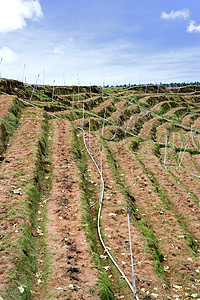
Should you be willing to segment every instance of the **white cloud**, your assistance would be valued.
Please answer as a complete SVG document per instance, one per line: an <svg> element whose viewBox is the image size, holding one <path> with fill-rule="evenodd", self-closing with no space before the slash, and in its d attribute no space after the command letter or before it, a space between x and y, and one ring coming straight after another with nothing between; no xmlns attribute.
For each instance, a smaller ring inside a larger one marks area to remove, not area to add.
<svg viewBox="0 0 200 300"><path fill-rule="evenodd" d="M0 60L2 57L2 63L14 63L12 62L16 61L17 57L17 54L9 48L8 47L4 47L0 49Z"/></svg>
<svg viewBox="0 0 200 300"><path fill-rule="evenodd" d="M26 26L26 19L35 21L42 17L43 15L42 10L40 4L38 0L8 0L4 1L0 1L0 32L7 32L15 30L20 29Z"/></svg>
<svg viewBox="0 0 200 300"><path fill-rule="evenodd" d="M64 51L62 51L59 47L55 47L53 53L55 54L64 55Z"/></svg>
<svg viewBox="0 0 200 300"><path fill-rule="evenodd" d="M190 10L188 9L185 9L176 11L172 10L170 13L162 12L161 17L161 19L165 20L169 20L182 19L187 20L190 16Z"/></svg>
<svg viewBox="0 0 200 300"><path fill-rule="evenodd" d="M195 22L193 21L191 21L187 29L187 32L192 33L196 33L200 32L200 23L199 25L195 25Z"/></svg>

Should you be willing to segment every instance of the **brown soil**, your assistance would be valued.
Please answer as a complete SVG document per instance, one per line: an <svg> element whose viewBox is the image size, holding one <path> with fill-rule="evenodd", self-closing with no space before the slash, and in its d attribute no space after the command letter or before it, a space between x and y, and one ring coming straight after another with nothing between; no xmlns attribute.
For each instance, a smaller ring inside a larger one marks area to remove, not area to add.
<svg viewBox="0 0 200 300"><path fill-rule="evenodd" d="M7 112L11 105L14 98L15 98L14 96L0 95L0 121L4 115L6 115Z"/></svg>
<svg viewBox="0 0 200 300"><path fill-rule="evenodd" d="M120 117L121 112L122 113L124 109L125 102L119 102L115 104L115 107L118 109L107 119L114 122L115 121L117 121L118 114Z"/></svg>
<svg viewBox="0 0 200 300"><path fill-rule="evenodd" d="M150 134L150 131L152 127L157 120L159 120L159 118L157 117L153 117L153 118L146 122L144 124L139 134L140 137L144 139L147 139L149 134Z"/></svg>
<svg viewBox="0 0 200 300"><path fill-rule="evenodd" d="M89 254L89 248L86 240L86 236L82 227L82 219L81 194L78 183L79 179L78 174L78 170L74 162L70 156L72 133L72 128L67 120L53 122L53 148L52 152L53 168L53 177L52 190L48 204L48 210L47 214L48 220L48 246L52 255L51 261L52 261L50 280L45 290L48 291L45 298L50 299L60 299L64 297L68 299L96 299L95 295L90 295L90 290L96 285L97 275L95 271L91 269L92 265L91 258ZM43 299L42 295L37 299Z"/></svg>
<svg viewBox="0 0 200 300"><path fill-rule="evenodd" d="M34 161L35 157L34 156L36 144L38 141L37 137L40 131L40 124L42 116L39 112L32 108L28 108L23 111L20 121L20 125L13 136L10 141L10 145L7 149L4 161L1 166L0 193L0 213L1 217L0 219L1 233L2 237L6 235L6 241L2 243L0 254L0 263L1 267L0 278L0 290L5 291L5 286L8 282L7 277L12 266L12 261L16 256L16 249L12 247L8 247L8 245L15 245L19 238L21 231L22 233L21 223L25 221L27 217L22 214L22 205L26 198L25 192L31 181L33 181L35 168Z"/></svg>

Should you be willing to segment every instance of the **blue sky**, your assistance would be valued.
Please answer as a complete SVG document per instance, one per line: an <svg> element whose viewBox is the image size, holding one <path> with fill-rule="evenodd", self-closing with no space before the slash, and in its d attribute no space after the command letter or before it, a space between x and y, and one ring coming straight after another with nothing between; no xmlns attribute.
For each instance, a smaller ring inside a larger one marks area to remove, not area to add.
<svg viewBox="0 0 200 300"><path fill-rule="evenodd" d="M200 0L189 1L155 0L65 0L0 0L0 68L1 76L25 81L31 83L35 82L49 84L98 84L153 83L200 81Z"/></svg>

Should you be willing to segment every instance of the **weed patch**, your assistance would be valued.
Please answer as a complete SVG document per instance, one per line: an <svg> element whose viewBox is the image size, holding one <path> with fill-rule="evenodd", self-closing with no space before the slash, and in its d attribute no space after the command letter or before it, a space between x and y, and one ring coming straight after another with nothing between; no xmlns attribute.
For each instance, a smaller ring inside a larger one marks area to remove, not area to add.
<svg viewBox="0 0 200 300"><path fill-rule="evenodd" d="M33 299L31 291L34 283L34 279L37 269L37 243L32 233L38 226L37 219L38 206L41 198L42 190L41 186L42 186L45 174L45 162L47 147L48 120L44 119L41 125L41 134L37 146L37 150L35 158L36 162L36 170L35 174L33 178L35 178L29 186L26 192L26 200L23 205L23 217L25 221L22 223L21 228L22 233L16 245L17 252L13 262L13 267L10 273L10 281L7 287L7 291L6 295L7 299Z"/></svg>
<svg viewBox="0 0 200 300"><path fill-rule="evenodd" d="M8 113L4 116L0 125L0 155L4 152L6 148L10 138L17 127L19 123L20 113L21 115L21 110L23 106L22 102L20 101L16 98L17 99L14 99L10 108L8 111Z"/></svg>

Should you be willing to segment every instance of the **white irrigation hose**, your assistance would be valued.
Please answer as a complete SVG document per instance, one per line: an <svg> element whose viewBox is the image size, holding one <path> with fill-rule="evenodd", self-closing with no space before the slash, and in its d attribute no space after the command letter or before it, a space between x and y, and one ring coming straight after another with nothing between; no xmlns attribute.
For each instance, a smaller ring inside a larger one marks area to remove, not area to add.
<svg viewBox="0 0 200 300"><path fill-rule="evenodd" d="M127 206L127 213L128 223L129 239L130 249L131 259L132 273L132 277L133 285L134 295L136 299L139 299L136 292L135 278L134 271L133 260L132 247L131 238L130 223L130 217L129 215L130 207Z"/></svg>
<svg viewBox="0 0 200 300"><path fill-rule="evenodd" d="M181 143L180 152L179 151L178 161L178 165L180 161L182 146L183 148L183 143Z"/></svg>
<svg viewBox="0 0 200 300"><path fill-rule="evenodd" d="M137 124L138 120L143 118L150 113L148 112L143 115L142 116L138 116L137 120L135 121L134 127L133 125L132 130L133 130L138 127L135 126Z"/></svg>
<svg viewBox="0 0 200 300"><path fill-rule="evenodd" d="M25 69L26 65L24 64L23 68L22 81L23 83L24 79Z"/></svg>
<svg viewBox="0 0 200 300"><path fill-rule="evenodd" d="M91 128L90 119L90 115L89 117L89 151L91 154Z"/></svg>
<svg viewBox="0 0 200 300"><path fill-rule="evenodd" d="M200 176L199 176L195 174L191 173L189 174L198 178L200 178Z"/></svg>
<svg viewBox="0 0 200 300"><path fill-rule="evenodd" d="M54 79L53 84L52 97L52 102L54 99L54 85L55 81Z"/></svg>
<svg viewBox="0 0 200 300"><path fill-rule="evenodd" d="M197 129L198 122L200 121L197 121L196 127ZM195 129L195 133L196 135L196 131Z"/></svg>
<svg viewBox="0 0 200 300"><path fill-rule="evenodd" d="M181 166L182 161L186 150L188 145L189 141L188 141L185 146L184 151L182 155L181 160L179 163L179 166Z"/></svg>
<svg viewBox="0 0 200 300"><path fill-rule="evenodd" d="M83 113L82 124L82 128L84 128L84 100L83 102Z"/></svg>
<svg viewBox="0 0 200 300"><path fill-rule="evenodd" d="M128 128L130 124L133 117L133 115L132 115L126 127L125 133L125 135L128 130Z"/></svg>
<svg viewBox="0 0 200 300"><path fill-rule="evenodd" d="M73 90L73 94L72 107L72 111L74 107L74 92Z"/></svg>
<svg viewBox="0 0 200 300"><path fill-rule="evenodd" d="M104 180L101 171L98 166L95 160L91 154L86 144L85 135L85 131L81 128L80 128L83 132L83 139L85 147L89 155L96 167L101 179L101 188L99 204L98 219L98 233L100 241L107 254L120 273L127 283L133 294L135 297L135 292L132 285L131 284L123 272L113 258L105 244L102 237L100 227L100 220L102 208L104 192ZM138 296L136 299L139 300Z"/></svg>
<svg viewBox="0 0 200 300"><path fill-rule="evenodd" d="M165 164L166 164L167 151L167 147L168 135L166 131L166 136L165 147L165 151L164 164L164 168L166 168Z"/></svg>
<svg viewBox="0 0 200 300"><path fill-rule="evenodd" d="M35 89L36 89L38 79L39 79L40 74L38 74L36 81L35 87L33 87L32 93L30 99L31 102L32 100L33 94Z"/></svg>

